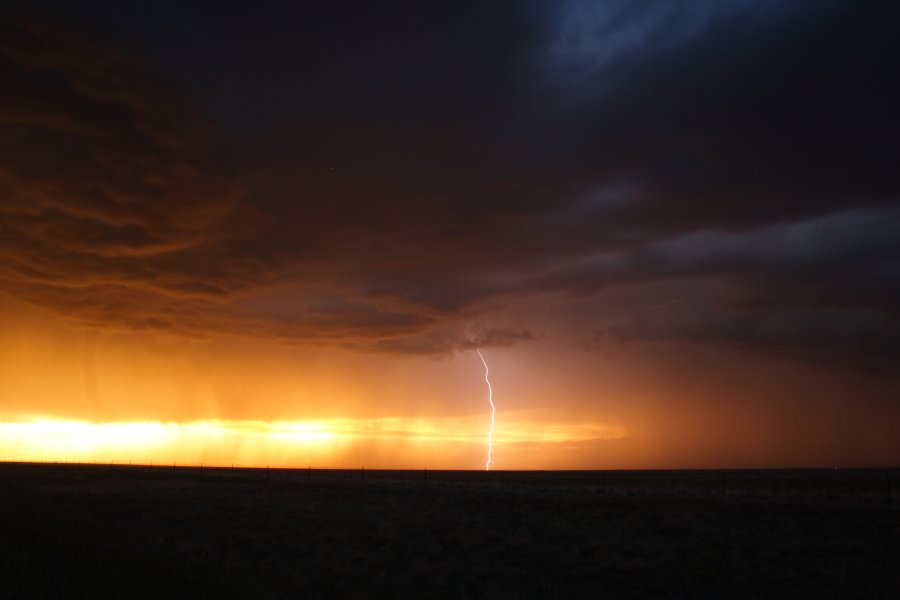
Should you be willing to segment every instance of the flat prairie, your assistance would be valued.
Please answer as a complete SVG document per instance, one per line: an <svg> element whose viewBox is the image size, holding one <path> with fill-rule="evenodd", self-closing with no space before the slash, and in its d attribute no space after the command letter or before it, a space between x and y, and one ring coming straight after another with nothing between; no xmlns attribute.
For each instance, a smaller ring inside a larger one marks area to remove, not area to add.
<svg viewBox="0 0 900 600"><path fill-rule="evenodd" d="M670 471L540 472L291 470L3 463L0 469L0 595L4 598L695 598L851 597L900 598L900 472L887 470Z"/></svg>

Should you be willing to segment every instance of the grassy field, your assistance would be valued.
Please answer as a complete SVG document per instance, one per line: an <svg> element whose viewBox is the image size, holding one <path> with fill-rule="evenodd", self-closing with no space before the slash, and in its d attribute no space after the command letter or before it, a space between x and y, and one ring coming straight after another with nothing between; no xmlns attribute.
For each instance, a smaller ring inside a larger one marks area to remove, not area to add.
<svg viewBox="0 0 900 600"><path fill-rule="evenodd" d="M482 472L249 470L0 463L0 595L4 598L147 598L174 597L245 598L690 598L851 597L900 598L900 510L897 496L900 474L880 471Z"/></svg>

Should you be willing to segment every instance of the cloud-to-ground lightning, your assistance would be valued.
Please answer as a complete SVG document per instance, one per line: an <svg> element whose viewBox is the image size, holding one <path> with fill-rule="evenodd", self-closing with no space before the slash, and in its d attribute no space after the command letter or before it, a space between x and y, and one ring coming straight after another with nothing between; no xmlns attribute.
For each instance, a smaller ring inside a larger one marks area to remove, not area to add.
<svg viewBox="0 0 900 600"><path fill-rule="evenodd" d="M490 468L492 448L492 439L495 421L495 406L493 402L492 386L489 377L489 369L484 357L479 348L475 349L484 367L485 371L484 378L487 385L489 394L488 398L491 409L491 419L490 428L488 432L487 445L487 457L485 470L489 470Z"/></svg>

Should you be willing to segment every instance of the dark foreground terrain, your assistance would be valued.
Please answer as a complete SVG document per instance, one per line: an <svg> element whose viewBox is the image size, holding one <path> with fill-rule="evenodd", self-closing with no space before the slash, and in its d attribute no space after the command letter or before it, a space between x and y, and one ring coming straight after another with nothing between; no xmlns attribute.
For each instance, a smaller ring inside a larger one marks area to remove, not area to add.
<svg viewBox="0 0 900 600"><path fill-rule="evenodd" d="M16 464L0 464L0 597L129 598L140 597L289 598L627 598L900 597L900 515L895 489L900 477L887 471L563 472L559 473L491 472L287 471Z"/></svg>

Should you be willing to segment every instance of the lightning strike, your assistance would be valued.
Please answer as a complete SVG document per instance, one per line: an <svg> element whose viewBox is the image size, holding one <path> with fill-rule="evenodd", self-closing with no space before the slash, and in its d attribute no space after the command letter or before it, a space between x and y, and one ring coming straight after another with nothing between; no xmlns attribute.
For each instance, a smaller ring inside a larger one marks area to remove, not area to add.
<svg viewBox="0 0 900 600"><path fill-rule="evenodd" d="M492 438L495 421L495 406L492 397L492 387L489 378L489 369L484 357L479 348L475 349L484 367L485 371L484 378L488 388L489 393L488 398L491 409L491 421L490 428L488 432L487 455L485 470L490 470L492 447Z"/></svg>

